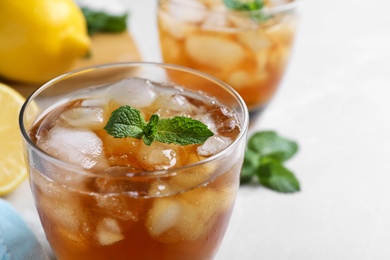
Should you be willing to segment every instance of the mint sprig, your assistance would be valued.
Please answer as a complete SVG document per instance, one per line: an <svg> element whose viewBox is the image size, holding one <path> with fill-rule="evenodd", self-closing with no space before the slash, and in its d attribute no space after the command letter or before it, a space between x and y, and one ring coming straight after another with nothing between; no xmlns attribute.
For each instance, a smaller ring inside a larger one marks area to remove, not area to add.
<svg viewBox="0 0 390 260"><path fill-rule="evenodd" d="M214 135L212 131L208 129L206 125L199 121L194 119L180 116L176 116L172 118L159 118L158 114L153 114L147 123L142 116L140 111L127 105L120 107L112 112L107 124L104 128L108 134L116 138L123 138L130 137L143 140L146 145L151 145L153 141L157 140L157 141L170 144L171 143L178 145L202 144L210 137Z"/></svg>
<svg viewBox="0 0 390 260"><path fill-rule="evenodd" d="M224 0L224 3L226 7L232 10L241 11L246 11L259 10L263 8L264 4L263 0Z"/></svg>
<svg viewBox="0 0 390 260"><path fill-rule="evenodd" d="M283 163L295 155L298 150L298 146L296 142L287 139L280 136L275 131L264 131L256 133L249 138L246 154L245 152L244 162L241 175L241 184L257 183L276 191L284 193L290 193L300 191L300 184L294 173L285 167Z"/></svg>
<svg viewBox="0 0 390 260"><path fill-rule="evenodd" d="M264 5L264 0L223 0L224 3L227 8L234 11L254 11L261 10L264 8L265 4ZM267 20L272 17L269 15L267 15L261 12L251 12L250 15L250 19L251 19L256 22L263 22Z"/></svg>

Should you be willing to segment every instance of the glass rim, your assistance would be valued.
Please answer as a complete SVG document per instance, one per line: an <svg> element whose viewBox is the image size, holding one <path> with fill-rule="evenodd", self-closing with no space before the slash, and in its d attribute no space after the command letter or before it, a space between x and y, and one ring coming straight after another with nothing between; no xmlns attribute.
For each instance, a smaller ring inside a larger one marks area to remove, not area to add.
<svg viewBox="0 0 390 260"><path fill-rule="evenodd" d="M143 67L147 66L156 67L181 71L207 79L221 86L235 98L243 113L243 119L240 132L234 141L226 147L217 153L203 160L190 164L165 170L146 171L144 170L112 175L112 178L150 177L160 177L174 175L179 171L185 170L200 166L219 159L240 143L245 138L249 128L249 114L247 106L242 98L231 86L219 79L206 73L190 68L179 65L159 62L142 62L121 62L109 63L85 67L67 72L56 77L45 83L34 91L24 102L19 113L19 128L23 138L27 146L34 150L36 154L48 161L63 168L69 169L80 174L85 175L98 176L105 172L100 170L91 171L91 169L86 169L82 167L59 159L49 154L37 146L31 139L24 125L25 112L28 107L39 94L54 84L68 77L82 73L88 73L89 70L94 70L118 67ZM33 119L37 120L39 117Z"/></svg>
<svg viewBox="0 0 390 260"><path fill-rule="evenodd" d="M264 6L264 8L257 10L228 10L230 9L224 10L213 10L201 8L199 8L196 6L192 5L186 0L172 0L173 4L178 4L184 6L186 6L200 10L210 13L217 13L222 14L226 13L237 14L246 14L250 15L259 14L269 14L269 15L287 11L291 10L297 7L299 3L302 0L290 0L290 1L286 3L280 4L270 7ZM163 0L159 0L160 3Z"/></svg>

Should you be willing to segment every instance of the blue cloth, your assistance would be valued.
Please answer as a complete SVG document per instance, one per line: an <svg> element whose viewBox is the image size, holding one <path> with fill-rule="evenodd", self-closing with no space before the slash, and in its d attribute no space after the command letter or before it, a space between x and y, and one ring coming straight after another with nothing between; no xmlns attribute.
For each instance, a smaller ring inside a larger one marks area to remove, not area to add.
<svg viewBox="0 0 390 260"><path fill-rule="evenodd" d="M16 211L11 204L0 198L0 260L46 260L48 258L40 244L32 232L27 225Z"/></svg>

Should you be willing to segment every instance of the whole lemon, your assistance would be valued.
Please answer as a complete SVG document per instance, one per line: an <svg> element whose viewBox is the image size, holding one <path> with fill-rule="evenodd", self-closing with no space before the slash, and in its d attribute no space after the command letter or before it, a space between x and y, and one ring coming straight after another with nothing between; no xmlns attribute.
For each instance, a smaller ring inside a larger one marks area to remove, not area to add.
<svg viewBox="0 0 390 260"><path fill-rule="evenodd" d="M90 39L87 33L87 29L85 18L76 3L72 0L0 0L0 77L15 81L29 83L43 83L69 70L75 60L87 54L90 46Z"/></svg>

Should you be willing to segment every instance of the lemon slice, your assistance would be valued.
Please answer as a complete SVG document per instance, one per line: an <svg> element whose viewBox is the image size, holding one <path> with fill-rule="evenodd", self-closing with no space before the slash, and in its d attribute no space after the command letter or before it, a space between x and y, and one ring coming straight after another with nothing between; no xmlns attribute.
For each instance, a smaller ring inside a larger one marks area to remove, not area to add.
<svg viewBox="0 0 390 260"><path fill-rule="evenodd" d="M0 196L10 193L12 191L26 178L27 174L26 165L24 161L22 139L18 123L19 112L23 103L25 98L15 90L8 86L0 83L0 103L2 107L0 110Z"/></svg>

